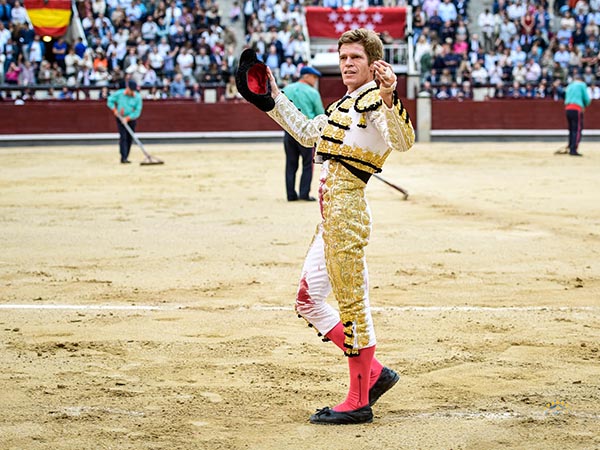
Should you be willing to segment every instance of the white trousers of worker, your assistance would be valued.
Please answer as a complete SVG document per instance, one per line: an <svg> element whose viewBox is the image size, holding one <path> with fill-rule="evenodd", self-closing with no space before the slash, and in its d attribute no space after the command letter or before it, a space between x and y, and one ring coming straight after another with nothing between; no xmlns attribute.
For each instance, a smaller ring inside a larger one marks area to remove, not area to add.
<svg viewBox="0 0 600 450"><path fill-rule="evenodd" d="M323 336L327 335L340 321L340 316L337 310L330 305L326 300L332 289L326 266L322 224L320 224L307 253L304 263L296 301L296 312L312 325ZM365 261L364 266L363 280L365 316L370 338L368 344L362 347L367 348L376 345L375 332L369 303L368 282L368 273Z"/></svg>

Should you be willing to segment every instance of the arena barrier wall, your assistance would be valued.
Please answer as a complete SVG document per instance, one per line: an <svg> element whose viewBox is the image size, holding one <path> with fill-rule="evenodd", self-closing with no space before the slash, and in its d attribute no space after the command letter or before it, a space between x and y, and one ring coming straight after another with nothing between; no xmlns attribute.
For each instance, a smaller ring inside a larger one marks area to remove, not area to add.
<svg viewBox="0 0 600 450"><path fill-rule="evenodd" d="M436 140L477 139L562 139L567 134L565 117L562 102L547 100L503 100L475 101L435 100L420 97L416 100L403 100L417 130L420 141ZM255 107L243 101L232 103L199 103L191 100L146 100L137 131L140 137L152 140L194 140L214 138L220 140L240 138L261 140L280 137L282 133L278 125ZM21 105L16 105L12 102L0 102L0 143L4 145L17 142L44 143L89 140L114 140L116 135L115 119L104 101L91 100L64 101L28 101ZM344 95L345 90L340 78L322 78L320 88L325 106ZM584 136L600 137L600 102L594 102L585 112ZM417 103L429 106L425 108L417 108ZM417 118L417 109L422 116Z"/></svg>

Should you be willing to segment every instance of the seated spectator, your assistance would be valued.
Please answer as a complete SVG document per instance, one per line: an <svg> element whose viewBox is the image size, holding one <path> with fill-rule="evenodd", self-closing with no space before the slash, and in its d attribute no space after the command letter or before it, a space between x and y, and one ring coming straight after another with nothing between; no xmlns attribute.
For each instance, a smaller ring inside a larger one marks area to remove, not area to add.
<svg viewBox="0 0 600 450"><path fill-rule="evenodd" d="M510 52L510 57L514 65L520 63L524 65L526 63L527 57L527 53L522 49L521 45L516 44L515 49Z"/></svg>
<svg viewBox="0 0 600 450"><path fill-rule="evenodd" d="M38 83L41 85L46 85L50 84L52 76L52 70L51 65L49 61L45 59L43 59L40 66L38 73Z"/></svg>
<svg viewBox="0 0 600 450"><path fill-rule="evenodd" d="M534 98L541 99L546 98L547 94L548 87L547 84L547 80L544 78L542 78L537 86L534 91Z"/></svg>
<svg viewBox="0 0 600 450"><path fill-rule="evenodd" d="M297 75L298 71L296 66L293 62L293 58L291 56L287 56L284 61L281 65L279 69L279 76L281 81L287 83L292 82Z"/></svg>
<svg viewBox="0 0 600 450"><path fill-rule="evenodd" d="M141 86L146 87L152 87L157 85L158 83L158 77L156 72L150 65L148 61L144 64L146 71L142 79Z"/></svg>
<svg viewBox="0 0 600 450"><path fill-rule="evenodd" d="M281 65L280 57L275 44L271 44L268 49L268 52L264 60L265 65L270 68L274 75L277 77L279 72L279 68Z"/></svg>
<svg viewBox="0 0 600 450"><path fill-rule="evenodd" d="M524 88L525 94L525 98L534 98L535 96L535 89L532 83L530 82L526 82Z"/></svg>
<svg viewBox="0 0 600 450"><path fill-rule="evenodd" d="M440 35L441 29L444 23L442 19L438 14L436 10L433 15L429 16L428 15L427 27L439 37Z"/></svg>
<svg viewBox="0 0 600 450"><path fill-rule="evenodd" d="M19 84L19 77L21 74L21 69L17 63L13 61L9 65L4 75L4 82L7 84Z"/></svg>
<svg viewBox="0 0 600 450"><path fill-rule="evenodd" d="M234 101L236 102L241 100L242 98L241 94L238 91L234 75L230 75L227 83L225 88L224 97L225 101L229 101L230 102Z"/></svg>
<svg viewBox="0 0 600 450"><path fill-rule="evenodd" d="M11 15L11 22L16 25L27 24L28 20L28 16L25 8L21 4L20 0L15 0L12 8L10 13Z"/></svg>
<svg viewBox="0 0 600 450"><path fill-rule="evenodd" d="M30 61L25 60L25 61L21 63L19 67L20 71L19 84L25 86L33 85L37 84L36 79L35 72L36 72L35 68Z"/></svg>
<svg viewBox="0 0 600 450"><path fill-rule="evenodd" d="M541 66L532 58L530 58L525 66L526 70L525 79L527 82L536 83L540 80L542 71Z"/></svg>
<svg viewBox="0 0 600 450"><path fill-rule="evenodd" d="M494 90L494 98L497 99L502 99L506 98L506 94L504 84L503 82L497 84Z"/></svg>
<svg viewBox="0 0 600 450"><path fill-rule="evenodd" d="M566 68L568 67L570 59L570 53L567 49L566 45L564 44L560 44L559 49L555 52L554 57L554 62L558 63L561 67Z"/></svg>
<svg viewBox="0 0 600 450"><path fill-rule="evenodd" d="M526 93L524 88L521 85L519 81L513 81L513 84L508 88L507 93L507 97L510 98L517 99L524 98Z"/></svg>
<svg viewBox="0 0 600 450"><path fill-rule="evenodd" d="M91 84L95 86L108 86L112 78L109 71L107 67L103 65L99 65L90 72L89 79Z"/></svg>
<svg viewBox="0 0 600 450"><path fill-rule="evenodd" d="M216 63L211 63L208 71L203 74L201 82L206 83L219 83L223 82L222 74L218 67Z"/></svg>
<svg viewBox="0 0 600 450"><path fill-rule="evenodd" d="M567 25L563 24L562 24L560 29L556 32L556 37L559 43L565 46L567 46L570 44L573 33L573 31L572 30L567 28Z"/></svg>
<svg viewBox="0 0 600 450"><path fill-rule="evenodd" d="M555 79L547 92L547 96L551 97L555 101L563 101L565 96L565 89L563 86L563 81L559 79Z"/></svg>
<svg viewBox="0 0 600 450"><path fill-rule="evenodd" d="M477 86L485 85L488 83L489 77L487 70L482 66L480 62L476 62L473 66L473 70L471 76L473 83Z"/></svg>
<svg viewBox="0 0 600 450"><path fill-rule="evenodd" d="M452 98L451 97L450 88L448 84L443 84L440 88L436 94L436 99L440 100L444 100Z"/></svg>
<svg viewBox="0 0 600 450"><path fill-rule="evenodd" d="M501 67L495 63L494 63L492 67L490 69L488 73L489 77L489 83L495 85L497 85L503 83L503 71Z"/></svg>
<svg viewBox="0 0 600 450"><path fill-rule="evenodd" d="M181 73L177 73L174 78L170 85L170 97L177 98L182 98L186 96L186 89L187 91L186 85L184 81L183 75Z"/></svg>

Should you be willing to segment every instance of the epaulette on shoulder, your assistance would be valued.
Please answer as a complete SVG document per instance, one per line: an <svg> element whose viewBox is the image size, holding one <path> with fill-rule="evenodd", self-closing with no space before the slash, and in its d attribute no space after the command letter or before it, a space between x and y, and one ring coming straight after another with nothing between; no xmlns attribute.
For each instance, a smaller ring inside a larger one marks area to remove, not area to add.
<svg viewBox="0 0 600 450"><path fill-rule="evenodd" d="M332 113L337 105L337 101L335 101L331 103L325 108L325 113L328 117Z"/></svg>
<svg viewBox="0 0 600 450"><path fill-rule="evenodd" d="M368 89L357 97L354 106L355 110L360 113L377 110L382 104L382 102L379 91L379 88L373 87L375 88Z"/></svg>

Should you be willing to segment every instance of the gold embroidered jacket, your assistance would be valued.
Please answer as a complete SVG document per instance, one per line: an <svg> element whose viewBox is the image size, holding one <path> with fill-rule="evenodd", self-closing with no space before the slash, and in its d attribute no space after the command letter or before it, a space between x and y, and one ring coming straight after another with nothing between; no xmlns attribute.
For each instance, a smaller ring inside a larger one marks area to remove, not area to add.
<svg viewBox="0 0 600 450"><path fill-rule="evenodd" d="M293 136L301 145L310 147L316 145L317 154L326 158L337 158L369 174L380 172L387 157L392 150L406 151L414 144L415 136L408 113L395 92L392 108L388 108L383 102L375 81L371 81L327 107L325 114L308 119L281 93L275 100L275 108L268 113L282 128Z"/></svg>

